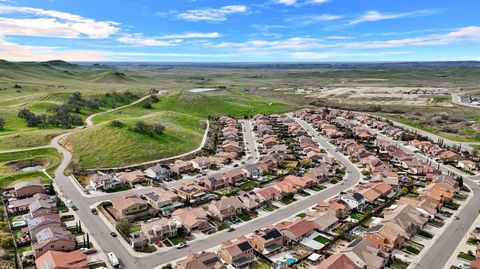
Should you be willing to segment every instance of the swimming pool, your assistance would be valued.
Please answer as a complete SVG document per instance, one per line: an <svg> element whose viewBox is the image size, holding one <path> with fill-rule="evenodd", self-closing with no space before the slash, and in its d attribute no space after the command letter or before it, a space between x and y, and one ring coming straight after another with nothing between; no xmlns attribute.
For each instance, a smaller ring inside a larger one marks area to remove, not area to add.
<svg viewBox="0 0 480 269"><path fill-rule="evenodd" d="M285 260L286 265L290 265L294 264L297 260L296 258L290 257Z"/></svg>
<svg viewBox="0 0 480 269"><path fill-rule="evenodd" d="M356 235L360 235L363 231L364 230L359 227L355 227L352 231L353 234Z"/></svg>

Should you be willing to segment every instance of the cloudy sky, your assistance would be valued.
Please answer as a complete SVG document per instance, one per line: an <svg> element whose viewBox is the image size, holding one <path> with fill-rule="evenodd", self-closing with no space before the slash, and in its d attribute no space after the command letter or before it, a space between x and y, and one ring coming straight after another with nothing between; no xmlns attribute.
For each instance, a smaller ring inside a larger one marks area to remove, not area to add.
<svg viewBox="0 0 480 269"><path fill-rule="evenodd" d="M0 0L0 59L20 61L61 59L69 61L190 61L226 62L233 61L276 61L280 62L329 61L480 60L480 4L478 0L228 0L33 0Z"/></svg>

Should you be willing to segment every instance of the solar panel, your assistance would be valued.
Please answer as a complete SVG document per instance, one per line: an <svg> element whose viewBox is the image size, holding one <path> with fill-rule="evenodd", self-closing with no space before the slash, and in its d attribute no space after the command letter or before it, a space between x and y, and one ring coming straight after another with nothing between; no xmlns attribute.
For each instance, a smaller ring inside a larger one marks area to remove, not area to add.
<svg viewBox="0 0 480 269"><path fill-rule="evenodd" d="M243 242L238 245L238 246L242 251L246 251L252 248L250 244L247 242Z"/></svg>

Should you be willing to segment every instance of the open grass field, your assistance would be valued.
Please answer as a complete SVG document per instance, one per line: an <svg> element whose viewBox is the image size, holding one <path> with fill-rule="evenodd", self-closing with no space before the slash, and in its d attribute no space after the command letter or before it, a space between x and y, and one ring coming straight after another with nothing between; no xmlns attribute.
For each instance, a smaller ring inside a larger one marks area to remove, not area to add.
<svg viewBox="0 0 480 269"><path fill-rule="evenodd" d="M56 167L60 164L61 158L56 149L50 148L43 149L39 149L28 151L9 153L0 153L0 188L10 187L17 182L39 178L46 182L50 180L43 172L37 171L28 171L30 167L38 167L40 166L45 169L52 176Z"/></svg>

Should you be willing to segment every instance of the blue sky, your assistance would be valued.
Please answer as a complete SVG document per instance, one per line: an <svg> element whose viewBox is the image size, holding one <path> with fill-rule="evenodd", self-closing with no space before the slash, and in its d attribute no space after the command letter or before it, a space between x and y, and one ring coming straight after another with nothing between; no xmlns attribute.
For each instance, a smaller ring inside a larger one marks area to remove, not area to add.
<svg viewBox="0 0 480 269"><path fill-rule="evenodd" d="M230 0L226 1L206 0L0 0L0 59L21 61L61 59L71 61L193 61L223 62L238 61L249 62L358 61L387 61L480 60L480 3L476 0L257 0Z"/></svg>

